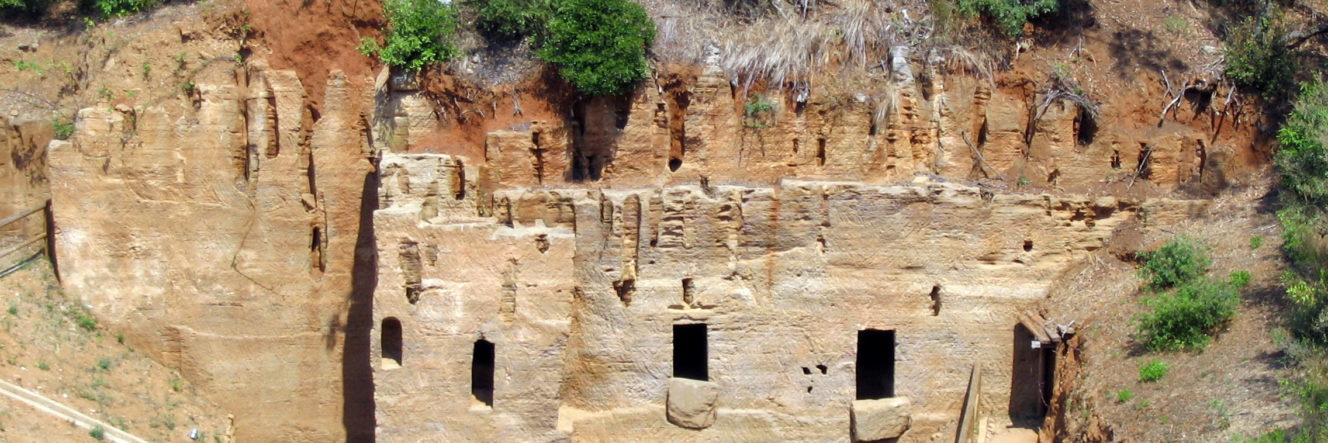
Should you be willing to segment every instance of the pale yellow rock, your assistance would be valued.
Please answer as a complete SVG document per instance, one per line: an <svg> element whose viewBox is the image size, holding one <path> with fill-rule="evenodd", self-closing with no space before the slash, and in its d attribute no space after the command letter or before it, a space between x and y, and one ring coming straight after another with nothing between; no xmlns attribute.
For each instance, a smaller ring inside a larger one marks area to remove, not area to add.
<svg viewBox="0 0 1328 443"><path fill-rule="evenodd" d="M667 417L670 422L678 426L693 429L703 429L711 426L715 422L718 399L718 387L715 383L690 379L674 377L669 379L668 386L667 409Z"/></svg>
<svg viewBox="0 0 1328 443"><path fill-rule="evenodd" d="M873 441L900 437L908 430L911 422L911 403L907 397L894 397L890 398L854 401L851 407L854 439L860 441Z"/></svg>

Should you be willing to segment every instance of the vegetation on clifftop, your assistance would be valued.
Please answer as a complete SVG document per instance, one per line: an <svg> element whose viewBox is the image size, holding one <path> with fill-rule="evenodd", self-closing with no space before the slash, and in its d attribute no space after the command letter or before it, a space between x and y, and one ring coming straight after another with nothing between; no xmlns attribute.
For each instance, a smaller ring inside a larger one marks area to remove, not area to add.
<svg viewBox="0 0 1328 443"><path fill-rule="evenodd" d="M461 54L450 39L457 26L456 12L451 5L434 0L388 0L384 5L388 26L385 35L385 43L381 45L371 39L363 39L359 50L367 55L375 55L385 64L418 72L430 64L447 61Z"/></svg>

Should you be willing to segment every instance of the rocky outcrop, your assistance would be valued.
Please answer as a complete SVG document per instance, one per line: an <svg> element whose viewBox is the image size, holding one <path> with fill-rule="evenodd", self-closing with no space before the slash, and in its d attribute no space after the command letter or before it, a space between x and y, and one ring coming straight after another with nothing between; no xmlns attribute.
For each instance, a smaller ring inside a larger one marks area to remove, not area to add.
<svg viewBox="0 0 1328 443"><path fill-rule="evenodd" d="M1071 262L1102 246L1118 225L1146 211L1154 221L1191 216L1203 208L1203 202L1021 194L925 179L901 185L785 180L776 187L684 185L637 189L521 188L493 191L493 217L473 212L469 194L455 203L426 205L436 189L446 189L457 174L436 172L459 160L432 154L387 154L382 164L401 166L387 177L423 177L406 191L385 178L386 195L397 195L374 215L380 261L374 313L375 325L400 325L400 335L374 332L374 355L402 350L395 364L375 365L378 437L392 441L426 438L572 440L707 438L729 439L822 438L849 433L850 405L854 398L858 330L893 330L893 395L912 400L906 441L953 434L972 363L1011 361L1019 312L1044 297L1053 278ZM705 324L700 350L717 399L691 403L716 405L713 424L699 412L683 417L673 405L680 341L673 328L682 324ZM983 395L985 415L1004 418L1011 391L1011 367L997 364ZM493 344L492 366L476 360L480 341ZM874 415L867 424L891 432L898 420ZM492 385L477 393L476 371L491 371Z"/></svg>
<svg viewBox="0 0 1328 443"><path fill-rule="evenodd" d="M237 412L237 439L306 441L339 439L342 432L342 336L347 321L364 176L373 171L365 129L355 110L366 98L352 96L344 76L330 75L322 118L309 114L303 90L293 73L252 68L243 72L224 67L200 72L192 104L171 103L136 110L127 107L82 109L73 139L52 143L49 150L58 254L67 289L94 310L100 319L123 331L136 346L149 350L214 396L217 402Z"/></svg>

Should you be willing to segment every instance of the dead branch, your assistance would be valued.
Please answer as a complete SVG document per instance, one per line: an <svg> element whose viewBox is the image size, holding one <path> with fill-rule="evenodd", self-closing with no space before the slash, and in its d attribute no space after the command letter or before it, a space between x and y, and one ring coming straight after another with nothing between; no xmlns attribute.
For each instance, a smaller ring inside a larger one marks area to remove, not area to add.
<svg viewBox="0 0 1328 443"><path fill-rule="evenodd" d="M984 169L984 174L986 174L986 169L990 169L1000 180L1005 181L1005 179L999 171L989 165L981 153L969 140L967 136L967 131L961 132L961 137L965 143L976 157L979 162L980 167Z"/></svg>

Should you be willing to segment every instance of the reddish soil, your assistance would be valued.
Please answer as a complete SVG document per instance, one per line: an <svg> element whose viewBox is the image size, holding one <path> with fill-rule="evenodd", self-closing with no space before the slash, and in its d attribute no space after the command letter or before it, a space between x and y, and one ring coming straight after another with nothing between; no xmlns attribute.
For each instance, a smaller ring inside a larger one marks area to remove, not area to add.
<svg viewBox="0 0 1328 443"><path fill-rule="evenodd" d="M246 17L253 29L253 40L249 46L254 50L253 57L266 59L272 68L295 70L308 93L309 104L316 110L320 108L328 75L331 70L343 70L352 83L373 77L376 62L356 49L363 37L379 39L384 22L381 1L369 0L351 2L330 0L244 0L244 11L238 12L240 21Z"/></svg>

